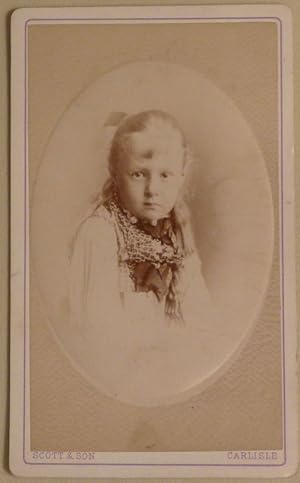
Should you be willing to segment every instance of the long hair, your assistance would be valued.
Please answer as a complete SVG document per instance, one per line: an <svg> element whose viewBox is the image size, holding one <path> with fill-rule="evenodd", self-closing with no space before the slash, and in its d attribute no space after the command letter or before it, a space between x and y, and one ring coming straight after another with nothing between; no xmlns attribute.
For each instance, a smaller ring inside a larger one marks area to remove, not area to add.
<svg viewBox="0 0 300 483"><path fill-rule="evenodd" d="M97 207L112 198L116 190L115 175L118 168L118 164L121 163L125 156L128 156L128 145L130 136L134 133L147 130L150 123L157 121L163 122L177 131L180 135L184 152L183 157L184 168L191 163L192 159L191 149L186 140L185 134L176 119L166 112L159 110L147 110L131 116L127 116L121 121L114 134L112 140L108 158L108 164L109 176L105 182L100 193L97 198ZM192 233L190 217L190 212L186 201L184 191L179 195L171 214L178 243L185 255L191 254L194 250L194 238Z"/></svg>
<svg viewBox="0 0 300 483"><path fill-rule="evenodd" d="M116 189L115 176L118 168L118 164L130 153L130 137L133 133L145 131L151 123L156 121L165 123L170 127L174 129L180 134L183 150L183 166L185 170L192 160L191 150L188 144L184 133L177 121L169 114L160 110L147 110L131 116L124 115L115 132L112 140L108 158L108 164L109 176L103 186L102 191L97 200L97 207L109 200L115 195ZM191 255L195 249L190 217L190 212L187 205L184 192L180 192L175 205L170 214L178 245L183 252L184 256ZM166 296L165 305L165 313L169 318L182 321L181 303L182 295L180 292L180 284L182 267L177 266L173 270L172 279Z"/></svg>

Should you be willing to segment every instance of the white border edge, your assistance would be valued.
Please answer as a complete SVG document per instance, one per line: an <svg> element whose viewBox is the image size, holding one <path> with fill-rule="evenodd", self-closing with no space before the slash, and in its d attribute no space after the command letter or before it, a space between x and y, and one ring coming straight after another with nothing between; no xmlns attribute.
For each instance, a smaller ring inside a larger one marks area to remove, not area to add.
<svg viewBox="0 0 300 483"><path fill-rule="evenodd" d="M19 439L19 430L22 426L22 406L15 402L21 400L20 394L23 378L21 374L23 369L22 364L13 357L15 353L24 351L22 345L24 334L22 303L19 304L19 292L23 293L22 280L24 256L19 251L23 225L18 223L20 209L23 210L23 205L15 202L14 194L22 183L24 175L21 162L16 162L23 159L23 152L19 140L25 137L20 123L14 120L25 117L24 97L20 87L25 84L19 81L24 78L24 55L20 63L20 53L24 47L23 37L24 27L29 18L47 18L50 13L53 19L64 14L68 18L80 17L84 11L91 10L94 16L98 12L104 15L120 15L125 19L142 10L155 18L168 14L175 10L177 15L173 18L182 16L183 12L187 15L198 14L203 16L223 13L229 15L231 6L192 6L190 7L108 7L72 8L72 17L69 8L23 8L15 10L12 15L12 85L11 89L12 107L11 140L11 157L13 161L11 166L11 299L15 302L11 306L11 377L10 396L14 403L10 410L10 470L17 476L87 476L85 467L46 467L33 468L23 461L23 452ZM256 476L291 476L297 469L298 456L297 445L297 427L295 420L297 411L296 378L296 356L297 344L295 334L297 333L295 283L295 241L293 237L295 209L294 202L294 186L289 182L288 188L291 196L285 202L286 217L285 230L285 242L289 244L286 250L290 255L289 276L286 286L291 288L289 316L294 322L289 331L287 343L293 356L286 359L287 406L293 410L292 418L287 417L287 450L289 457L286 465L278 468L247 468L247 477ZM284 144L284 154L290 161L287 167L291 181L294 172L293 159L293 131L291 117L288 113L293 112L292 45L292 35L291 31L292 19L290 8L280 5L232 6L236 17L239 12L244 15L260 10L260 14L279 16L283 23L285 70L289 74L285 79L286 87L283 91L285 106L283 115L285 138L289 137ZM146 466L132 469L121 467L110 469L104 467L101 477L117 477L148 476L151 470L151 476L171 477L202 476L225 476L240 477L245 476L245 468L213 468L206 471L202 468L150 468ZM93 474L90 467L88 477L99 477L99 469L95 467ZM18 56L18 62L13 61ZM19 200L25 198L19 196Z"/></svg>

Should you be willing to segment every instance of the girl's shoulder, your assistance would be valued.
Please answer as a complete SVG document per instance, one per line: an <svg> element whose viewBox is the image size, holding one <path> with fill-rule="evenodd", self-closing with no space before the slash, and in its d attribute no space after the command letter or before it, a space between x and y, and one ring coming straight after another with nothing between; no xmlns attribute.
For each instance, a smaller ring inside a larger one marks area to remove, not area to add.
<svg viewBox="0 0 300 483"><path fill-rule="evenodd" d="M98 243L99 238L103 242L107 241L111 241L115 238L115 234L114 221L111 214L104 205L100 205L94 212L82 221L77 231L76 238L91 242L94 240Z"/></svg>
<svg viewBox="0 0 300 483"><path fill-rule="evenodd" d="M103 203L97 207L89 218L93 222L105 224L108 224L112 226L114 225L114 220L112 214Z"/></svg>

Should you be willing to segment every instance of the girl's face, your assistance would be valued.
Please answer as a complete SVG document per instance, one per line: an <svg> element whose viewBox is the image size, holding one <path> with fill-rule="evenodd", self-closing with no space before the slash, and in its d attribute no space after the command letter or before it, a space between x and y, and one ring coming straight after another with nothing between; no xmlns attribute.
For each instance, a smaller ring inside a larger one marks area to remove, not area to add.
<svg viewBox="0 0 300 483"><path fill-rule="evenodd" d="M157 121L148 126L144 131L133 133L128 137L127 155L119 162L116 175L116 181L121 202L125 208L138 218L154 223L158 220L169 215L175 204L184 180L184 150L181 135L175 128L162 121Z"/></svg>

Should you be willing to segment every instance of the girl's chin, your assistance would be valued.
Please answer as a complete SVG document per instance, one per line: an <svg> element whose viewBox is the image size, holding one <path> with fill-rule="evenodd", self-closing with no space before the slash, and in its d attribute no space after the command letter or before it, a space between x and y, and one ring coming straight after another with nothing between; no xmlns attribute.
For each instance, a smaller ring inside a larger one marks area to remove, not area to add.
<svg viewBox="0 0 300 483"><path fill-rule="evenodd" d="M134 216L139 219L155 225L160 220L168 217L169 216L169 212L164 212L166 211L155 207L151 207L153 208L142 209L144 210L135 211Z"/></svg>

